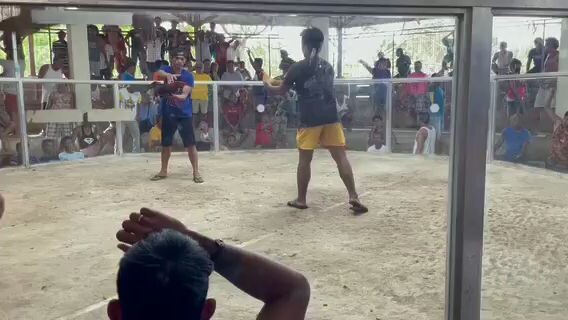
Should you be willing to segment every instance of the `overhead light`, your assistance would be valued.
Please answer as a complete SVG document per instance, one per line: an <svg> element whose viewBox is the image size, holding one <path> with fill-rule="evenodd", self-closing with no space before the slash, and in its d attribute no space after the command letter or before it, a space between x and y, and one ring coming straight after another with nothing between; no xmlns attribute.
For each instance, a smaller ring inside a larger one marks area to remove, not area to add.
<svg viewBox="0 0 568 320"><path fill-rule="evenodd" d="M63 9L68 10L72 10L70 11L79 10L79 8L77 7L66 7Z"/></svg>

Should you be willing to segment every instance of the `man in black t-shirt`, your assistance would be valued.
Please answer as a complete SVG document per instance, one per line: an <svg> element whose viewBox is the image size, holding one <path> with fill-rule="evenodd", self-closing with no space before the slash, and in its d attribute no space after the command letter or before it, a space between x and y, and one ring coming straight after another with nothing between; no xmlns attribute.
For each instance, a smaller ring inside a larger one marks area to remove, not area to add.
<svg viewBox="0 0 568 320"><path fill-rule="evenodd" d="M308 208L306 198L307 190L311 174L311 162L314 150L320 145L328 149L337 164L340 175L348 191L350 208L357 214L364 213L369 210L360 202L356 191L352 169L345 152L345 138L342 126L338 118L334 90L334 71L332 65L318 56L324 40L323 32L316 28L308 28L302 32L302 46L305 59L292 65L282 81L274 81L265 74L263 80L268 91L274 94L283 95L293 88L297 93L300 116L300 125L297 136L297 142L300 155L297 177L298 189L298 196L295 200L288 202L289 206L300 209Z"/></svg>

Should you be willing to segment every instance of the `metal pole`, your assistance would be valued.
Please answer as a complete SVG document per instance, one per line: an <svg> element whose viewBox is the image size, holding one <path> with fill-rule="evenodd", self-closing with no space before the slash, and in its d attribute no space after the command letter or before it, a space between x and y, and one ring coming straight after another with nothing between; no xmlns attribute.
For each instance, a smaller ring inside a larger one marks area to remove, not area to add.
<svg viewBox="0 0 568 320"><path fill-rule="evenodd" d="M268 59L269 73L267 74L272 74L271 71L271 38L269 33L268 38Z"/></svg>
<svg viewBox="0 0 568 320"><path fill-rule="evenodd" d="M48 30L48 34L49 50L50 63L53 63L53 52L52 47L53 49L52 43L51 32L51 28L49 25L47 29Z"/></svg>
<svg viewBox="0 0 568 320"><path fill-rule="evenodd" d="M25 110L24 95L24 86L23 86L20 62L18 58L18 53L17 36L15 32L12 32L11 37L12 41L12 45L13 61L15 68L15 76L18 80L17 85L17 98L19 119L20 135L20 140L22 156L22 160L25 167L28 168L30 167L30 153L28 141L27 130L27 122Z"/></svg>
<svg viewBox="0 0 568 320"><path fill-rule="evenodd" d="M338 27L340 28L337 28L338 39L338 43L337 70L337 77L339 78L343 78L343 57L342 53L343 49L343 27Z"/></svg>
<svg viewBox="0 0 568 320"><path fill-rule="evenodd" d="M387 152L390 153L392 152L392 93L393 87L392 82L389 82L385 85L387 86L386 105L386 116L385 114L386 122L386 126L385 130L386 132L385 136L386 142L385 140Z"/></svg>
<svg viewBox="0 0 568 320"><path fill-rule="evenodd" d="M212 84L213 88L213 116L214 138L214 148L215 152L219 152L220 150L220 139L219 116L219 103L218 88L218 84L214 83Z"/></svg>
<svg viewBox="0 0 568 320"><path fill-rule="evenodd" d="M494 160L495 130L496 125L495 124L496 114L497 98L497 94L498 80L492 80L491 83L491 95L490 93L491 101L489 111L489 120L488 129L489 127L487 143L488 147L487 148L487 162L491 162Z"/></svg>
<svg viewBox="0 0 568 320"><path fill-rule="evenodd" d="M122 156L123 154L123 133L122 122L120 121L116 121L116 129L115 146L114 151L115 149L115 155L118 156ZM113 87L113 96L114 108L116 109L120 109L120 98L118 84L114 82Z"/></svg>

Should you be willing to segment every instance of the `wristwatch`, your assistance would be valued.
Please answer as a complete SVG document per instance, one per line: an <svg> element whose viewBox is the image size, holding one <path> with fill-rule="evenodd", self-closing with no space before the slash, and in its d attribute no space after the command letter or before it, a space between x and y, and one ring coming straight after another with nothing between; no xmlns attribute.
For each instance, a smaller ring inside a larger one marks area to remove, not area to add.
<svg viewBox="0 0 568 320"><path fill-rule="evenodd" d="M214 241L215 245L215 248L213 252L211 253L210 258L213 262L217 262L216 261L220 256L221 255L225 248L225 244L223 241L223 240L218 239Z"/></svg>

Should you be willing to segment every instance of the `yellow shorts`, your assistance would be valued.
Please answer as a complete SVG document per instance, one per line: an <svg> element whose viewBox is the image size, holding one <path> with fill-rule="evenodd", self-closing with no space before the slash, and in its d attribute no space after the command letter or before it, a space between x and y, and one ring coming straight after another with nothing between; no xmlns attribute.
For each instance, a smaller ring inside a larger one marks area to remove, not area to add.
<svg viewBox="0 0 568 320"><path fill-rule="evenodd" d="M318 146L327 147L345 147L346 144L345 137L341 123L336 123L314 127L298 129L297 138L297 148L303 150L315 150Z"/></svg>

